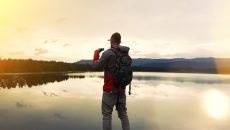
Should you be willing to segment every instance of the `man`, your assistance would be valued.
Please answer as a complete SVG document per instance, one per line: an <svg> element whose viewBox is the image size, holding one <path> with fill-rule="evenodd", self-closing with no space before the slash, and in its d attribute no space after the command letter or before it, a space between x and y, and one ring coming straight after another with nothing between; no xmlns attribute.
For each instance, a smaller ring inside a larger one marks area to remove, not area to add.
<svg viewBox="0 0 230 130"><path fill-rule="evenodd" d="M104 83L103 88L102 105L103 125L103 130L112 130L112 115L113 107L116 106L116 109L118 113L118 117L120 118L122 125L123 130L130 130L129 122L127 113L126 102L125 87L122 88L122 89L117 86L113 83L113 72L115 72L116 66L116 51L119 50L128 52L130 47L120 46L121 40L121 35L117 32L113 34L109 40L112 47L104 52L100 58L100 52L104 49L99 49L95 50L94 54L93 63L93 69L102 68L104 69Z"/></svg>

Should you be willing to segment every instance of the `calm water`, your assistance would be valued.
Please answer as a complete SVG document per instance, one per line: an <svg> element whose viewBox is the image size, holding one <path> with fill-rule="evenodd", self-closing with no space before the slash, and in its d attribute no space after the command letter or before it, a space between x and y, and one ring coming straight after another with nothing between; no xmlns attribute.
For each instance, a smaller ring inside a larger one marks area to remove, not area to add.
<svg viewBox="0 0 230 130"><path fill-rule="evenodd" d="M70 73L66 74L8 74L0 75L0 130L101 130L101 101L103 78L103 73ZM192 74L160 73L146 73L136 72L132 85L132 95L127 97L127 104L131 127L131 130L230 130L230 75ZM113 118L113 126L114 130L122 129L116 112L114 109Z"/></svg>

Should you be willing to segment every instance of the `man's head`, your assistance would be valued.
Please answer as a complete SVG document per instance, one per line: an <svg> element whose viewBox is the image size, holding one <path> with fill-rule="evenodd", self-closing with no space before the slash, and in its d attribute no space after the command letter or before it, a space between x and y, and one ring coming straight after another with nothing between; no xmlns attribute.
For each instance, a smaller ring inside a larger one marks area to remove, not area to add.
<svg viewBox="0 0 230 130"><path fill-rule="evenodd" d="M112 46L113 45L119 45L121 42L121 36L118 32L114 32L116 33L112 34L111 38L109 40Z"/></svg>

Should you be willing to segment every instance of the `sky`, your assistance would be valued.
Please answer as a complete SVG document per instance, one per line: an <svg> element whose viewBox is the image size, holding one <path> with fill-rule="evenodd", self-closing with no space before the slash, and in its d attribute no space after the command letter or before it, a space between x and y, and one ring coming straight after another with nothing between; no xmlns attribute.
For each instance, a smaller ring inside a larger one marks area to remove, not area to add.
<svg viewBox="0 0 230 130"><path fill-rule="evenodd" d="M74 62L83 59L92 59L94 50L102 47L106 49L110 47L108 40L113 32L119 32L122 37L122 45L130 47L130 55L134 58L184 58L207 57L230 58L230 16L230 1L226 0L0 0L0 58L4 59L7 58L26 59L30 58L38 60L52 60L70 62Z"/></svg>

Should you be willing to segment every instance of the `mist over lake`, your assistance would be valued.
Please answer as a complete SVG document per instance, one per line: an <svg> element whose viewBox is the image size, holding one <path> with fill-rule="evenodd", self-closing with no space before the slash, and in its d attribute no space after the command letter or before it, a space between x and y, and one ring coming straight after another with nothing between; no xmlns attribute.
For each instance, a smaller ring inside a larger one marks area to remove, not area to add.
<svg viewBox="0 0 230 130"><path fill-rule="evenodd" d="M0 75L0 129L3 130L102 130L101 100L102 96L103 72L87 72L85 73L57 73L3 74ZM143 72L135 72L132 84L132 95L127 95L127 101L128 113L132 130L220 130L230 129L230 75L208 74L165 73ZM121 129L120 121L117 116L116 110L114 108L113 117L113 130Z"/></svg>

